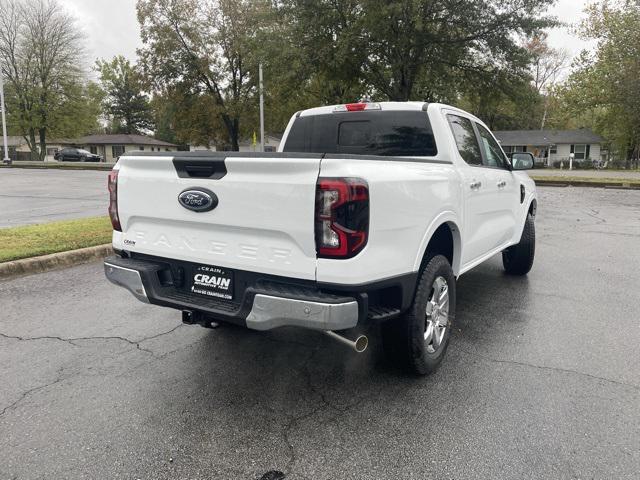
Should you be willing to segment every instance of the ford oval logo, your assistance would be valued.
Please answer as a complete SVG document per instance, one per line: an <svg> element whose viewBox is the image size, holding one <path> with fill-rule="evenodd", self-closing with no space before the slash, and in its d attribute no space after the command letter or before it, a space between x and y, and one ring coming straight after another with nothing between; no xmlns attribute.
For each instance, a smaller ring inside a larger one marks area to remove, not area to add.
<svg viewBox="0 0 640 480"><path fill-rule="evenodd" d="M218 199L216 195L209 190L201 188L191 188L181 192L178 197L179 203L185 208L197 212L205 212L214 209L218 204Z"/></svg>

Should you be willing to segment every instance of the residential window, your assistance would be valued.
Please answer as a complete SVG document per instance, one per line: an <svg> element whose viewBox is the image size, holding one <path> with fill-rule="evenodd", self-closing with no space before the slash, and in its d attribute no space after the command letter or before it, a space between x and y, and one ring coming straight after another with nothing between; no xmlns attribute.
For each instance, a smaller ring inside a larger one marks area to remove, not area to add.
<svg viewBox="0 0 640 480"><path fill-rule="evenodd" d="M527 147L525 146L515 146L512 148L514 148L513 152L522 153L527 151Z"/></svg>
<svg viewBox="0 0 640 480"><path fill-rule="evenodd" d="M125 146L123 145L112 145L112 154L113 158L117 158L124 154L125 152Z"/></svg>
<svg viewBox="0 0 640 480"><path fill-rule="evenodd" d="M571 148L571 153L574 153L574 159L579 160L584 160L586 157L586 152L587 150L586 145L582 144L578 144L576 145L572 145Z"/></svg>
<svg viewBox="0 0 640 480"><path fill-rule="evenodd" d="M557 154L557 145L551 145L550 148L550 154Z"/></svg>
<svg viewBox="0 0 640 480"><path fill-rule="evenodd" d="M171 150L169 148L165 148L165 151L168 152Z"/></svg>
<svg viewBox="0 0 640 480"><path fill-rule="evenodd" d="M144 151L145 150L145 146L143 145L142 144L139 148L140 151Z"/></svg>
<svg viewBox="0 0 640 480"><path fill-rule="evenodd" d="M95 145L91 145L90 147L89 145L89 150L92 154L97 155L97 146Z"/></svg>
<svg viewBox="0 0 640 480"><path fill-rule="evenodd" d="M454 136L459 153L465 162L470 165L482 165L482 157L479 145L471 121L464 117L448 114L447 118Z"/></svg>

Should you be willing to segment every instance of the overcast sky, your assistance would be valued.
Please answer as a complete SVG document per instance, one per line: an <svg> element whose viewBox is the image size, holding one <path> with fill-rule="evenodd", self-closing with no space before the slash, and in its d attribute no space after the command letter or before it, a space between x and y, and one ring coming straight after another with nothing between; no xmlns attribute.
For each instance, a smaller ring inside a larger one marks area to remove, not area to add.
<svg viewBox="0 0 640 480"><path fill-rule="evenodd" d="M87 37L86 53L90 64L97 58L110 58L116 55L121 54L134 61L136 57L136 48L141 45L135 7L135 0L60 0L70 13L74 14L78 19ZM583 8L591 0L558 0L556 6L552 8L551 13L555 15L562 21L569 23L578 22L583 16ZM593 44L588 44L571 35L563 28L550 32L550 42L553 47L566 49L573 56L580 52L583 48L591 48Z"/></svg>

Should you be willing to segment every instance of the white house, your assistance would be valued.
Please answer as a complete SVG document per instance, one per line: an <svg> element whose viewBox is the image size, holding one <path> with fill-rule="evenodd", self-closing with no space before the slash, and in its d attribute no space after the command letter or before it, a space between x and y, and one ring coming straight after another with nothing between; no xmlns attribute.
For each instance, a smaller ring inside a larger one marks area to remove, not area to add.
<svg viewBox="0 0 640 480"><path fill-rule="evenodd" d="M517 152L529 152L549 166L556 167L562 162L568 166L570 154L574 153L574 161L580 163L586 161L590 162L595 160L606 161L608 153L603 147L604 139L589 129L579 129L575 130L529 130L497 131L493 132L501 144L506 153Z"/></svg>
<svg viewBox="0 0 640 480"><path fill-rule="evenodd" d="M46 143L47 151L45 161L53 161L55 153L65 147L76 147L85 149L101 156L105 162L114 162L126 151L142 150L155 151L177 151L177 145L159 140L149 136L132 134L101 134L87 136L76 139L48 139ZM30 160L30 149L23 136L8 136L8 143L9 157L13 160Z"/></svg>
<svg viewBox="0 0 640 480"><path fill-rule="evenodd" d="M265 152L276 152L282 139L282 134L265 134ZM253 139L246 139L240 142L239 143L239 152L260 152L260 141L258 136L254 145ZM190 151L201 151L205 150L212 151L223 151L223 149L219 150L213 142L209 146L203 145L194 145L190 146Z"/></svg>

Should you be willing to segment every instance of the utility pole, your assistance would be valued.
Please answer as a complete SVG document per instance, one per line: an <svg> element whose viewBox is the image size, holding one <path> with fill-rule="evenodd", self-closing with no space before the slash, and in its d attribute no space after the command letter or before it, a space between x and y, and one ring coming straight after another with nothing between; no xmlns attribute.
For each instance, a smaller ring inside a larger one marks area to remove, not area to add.
<svg viewBox="0 0 640 480"><path fill-rule="evenodd" d="M12 162L8 155L8 143L7 138L6 119L5 108L4 87L4 83L3 79L2 70L0 66L0 104L2 123L3 132L4 150L4 154L3 163L10 165Z"/></svg>
<svg viewBox="0 0 640 480"><path fill-rule="evenodd" d="M265 151L264 126L264 108L263 85L263 72L262 65L260 62L259 67L259 84L260 106L260 151L263 152Z"/></svg>

